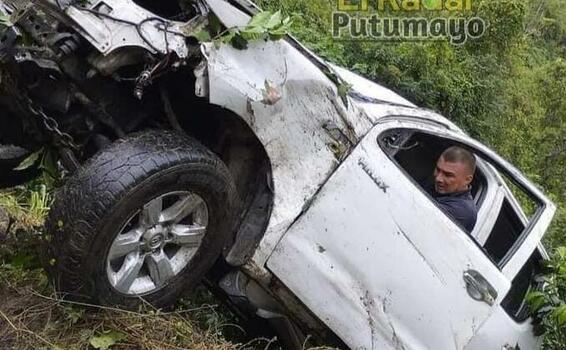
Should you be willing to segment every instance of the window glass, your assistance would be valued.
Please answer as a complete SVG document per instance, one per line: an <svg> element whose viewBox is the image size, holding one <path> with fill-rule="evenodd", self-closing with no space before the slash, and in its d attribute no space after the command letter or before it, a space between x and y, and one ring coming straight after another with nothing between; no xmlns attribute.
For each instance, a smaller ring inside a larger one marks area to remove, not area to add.
<svg viewBox="0 0 566 350"><path fill-rule="evenodd" d="M501 177L508 192L508 197L513 201L517 208L519 210L525 215L528 220L532 219L538 207L537 203L522 190L513 183L507 176L500 174Z"/></svg>
<svg viewBox="0 0 566 350"><path fill-rule="evenodd" d="M503 203L496 222L484 246L488 254L498 263L506 256L508 251L512 248L525 228L524 225L515 211L510 204L508 199L505 199Z"/></svg>
<svg viewBox="0 0 566 350"><path fill-rule="evenodd" d="M531 291L539 288L539 284L535 278L541 271L541 264L542 258L539 252L535 251L533 255L517 275L512 283L511 288L501 305L508 314L511 317L518 322L524 322L529 316L528 306L525 299L526 295Z"/></svg>
<svg viewBox="0 0 566 350"><path fill-rule="evenodd" d="M394 130L382 136L380 143L384 149L396 162L427 194L432 195L434 191L434 174L437 162L443 152L449 147L453 145L444 139L426 134L413 132L406 130ZM487 185L486 179L483 173L478 169L475 174L470 189L477 211L481 208ZM447 213L450 218L461 227L463 224Z"/></svg>
<svg viewBox="0 0 566 350"><path fill-rule="evenodd" d="M444 151L451 146L456 146L466 149L474 154L477 162L486 166L478 167L470 186L470 191L478 212L485 205L499 207L494 203L484 203L484 198L489 186L495 190L502 190L505 194L505 198L499 209L495 222L489 226L482 226L482 231L488 233L486 242L482 247L485 253L500 267L513 252L515 248L519 247L526 235L528 220L534 220L539 206L526 192L517 186L507 177L498 173L495 168L481 158L466 146L459 144L454 141L426 133L408 129L394 129L386 132L379 137L378 141L383 149L415 183L422 190L429 195L431 201L435 204L453 221L462 228L464 232L470 233L472 231L464 228L465 224L442 205L434 192L434 174L437 162ZM480 168L485 169L485 173Z"/></svg>

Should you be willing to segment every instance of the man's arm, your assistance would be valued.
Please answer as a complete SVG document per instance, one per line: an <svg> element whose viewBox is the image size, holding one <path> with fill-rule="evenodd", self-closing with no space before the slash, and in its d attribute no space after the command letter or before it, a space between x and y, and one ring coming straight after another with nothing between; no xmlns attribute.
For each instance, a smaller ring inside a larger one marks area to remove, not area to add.
<svg viewBox="0 0 566 350"><path fill-rule="evenodd" d="M437 203L440 208L463 228L464 228L467 233L471 233L475 225L477 214L473 208L468 208L463 202L450 198L437 198Z"/></svg>

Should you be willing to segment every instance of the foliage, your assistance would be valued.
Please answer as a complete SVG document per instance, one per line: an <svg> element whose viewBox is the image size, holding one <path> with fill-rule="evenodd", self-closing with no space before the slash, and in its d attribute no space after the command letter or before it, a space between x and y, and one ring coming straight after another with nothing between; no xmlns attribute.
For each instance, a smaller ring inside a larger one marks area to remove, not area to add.
<svg viewBox="0 0 566 350"><path fill-rule="evenodd" d="M563 178L566 167L566 10L563 0L505 0L499 1L475 0L473 14L489 21L488 30L482 38L467 41L464 45L454 46L446 41L424 42L382 42L338 41L331 37L331 15L337 5L335 0L259 0L259 6L273 11L281 9L283 13L294 14L297 18L292 27L293 34L310 47L321 57L355 71L389 88L421 106L435 110L451 119L471 135L487 144L516 166L541 187L558 206L556 217L546 236L546 243L551 249L566 245L566 183ZM548 329L546 349L563 349L564 340L555 327ZM555 278L557 285L566 289L566 279ZM562 339L563 344L553 343L551 339ZM563 304L565 295L559 294Z"/></svg>
<svg viewBox="0 0 566 350"><path fill-rule="evenodd" d="M7 29L13 25L11 21L10 16L0 14L0 35L3 35Z"/></svg>
<svg viewBox="0 0 566 350"><path fill-rule="evenodd" d="M547 336L544 340L546 349L558 349L566 343L566 301L566 261L566 247L559 247L552 259L546 263L546 268L547 272L544 278L544 286L543 291L538 291L530 293L527 297L527 301L531 309L536 327L536 331Z"/></svg>
<svg viewBox="0 0 566 350"><path fill-rule="evenodd" d="M546 239L548 247L566 246L566 183L563 178L566 166L566 7L563 0L474 0L474 14L488 20L490 25L485 36L456 47L445 41L429 42L371 42L337 41L332 38L330 21L336 0L258 0L258 4L266 10L258 15L244 28L232 28L217 37L219 41L243 47L251 40L277 39L289 30L322 57L353 70L391 89L421 106L438 111L455 122L470 134L492 147L518 167L541 187L560 207ZM58 322L81 326L81 332L65 339L85 344L93 336L104 334L104 330L129 330L125 342L142 347L138 341L154 328L164 330L160 341L202 347L203 333L196 332L181 314L169 317L129 315L106 310L103 315L82 315L56 302L54 315L59 316ZM538 315L542 331L546 333L545 343L546 349L561 349L564 343L564 325L559 322L563 318L566 282L564 250L557 248L548 267L548 286L544 292L531 294L529 298L532 308ZM31 227L39 225L49 205L49 191L43 191L37 183L30 187L0 194L0 202L21 225ZM25 245L19 243L0 252L0 258L6 262L0 268L3 281L13 281L18 274L28 274L33 262L26 258ZM218 323L225 323L225 319L202 310L203 322L199 322L205 329L212 324L213 349L233 348L216 339ZM61 335L44 323L35 328L43 330L52 342L58 343ZM43 154L46 169L56 170L55 161ZM23 330L15 335L30 337ZM201 37L204 41L212 40L210 35ZM158 343L146 343L157 347L163 346ZM213 38L220 32L213 31Z"/></svg>
<svg viewBox="0 0 566 350"><path fill-rule="evenodd" d="M331 14L337 3L331 0L295 1L260 0L259 5L272 11L281 9L283 13L292 14L297 18L292 27L293 33L322 57L353 70L393 90L417 104L437 111L453 120L470 134L494 148L541 186L561 208L566 202L566 184L561 177L566 166L566 100L563 95L566 90L566 11L560 0L537 1L533 0L475 1L474 14L490 21L489 29L485 36L461 46L453 46L446 41L424 42L380 42L336 41L331 36ZM555 245L566 245L564 211L560 209L548 239Z"/></svg>
<svg viewBox="0 0 566 350"><path fill-rule="evenodd" d="M49 209L51 202L51 195L48 187L39 181L37 181L28 185L15 188L8 191L0 192L0 206L6 211L9 216L13 218L15 223L13 227L14 230L20 229L33 230L42 226L45 217Z"/></svg>
<svg viewBox="0 0 566 350"><path fill-rule="evenodd" d="M260 40L278 40L287 35L293 22L292 17L284 17L280 11L273 12L267 11L261 11L252 17L247 25L241 28L230 28L217 38L217 43L229 43L236 48L243 49L247 48L248 42Z"/></svg>
<svg viewBox="0 0 566 350"><path fill-rule="evenodd" d="M93 348L103 350L107 350L120 341L126 337L123 333L116 331L108 331L101 334L93 336L89 339L89 343Z"/></svg>

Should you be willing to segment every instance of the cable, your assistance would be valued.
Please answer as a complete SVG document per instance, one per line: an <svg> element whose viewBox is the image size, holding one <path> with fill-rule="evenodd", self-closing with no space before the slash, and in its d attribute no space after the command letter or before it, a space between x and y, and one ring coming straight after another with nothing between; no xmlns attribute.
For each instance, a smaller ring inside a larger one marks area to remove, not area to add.
<svg viewBox="0 0 566 350"><path fill-rule="evenodd" d="M120 18L104 13L94 10L86 8L80 9L92 14L115 21L121 23L127 24L136 28L136 30L141 39L153 50L159 53L161 52L145 35L142 30L142 26L147 22L156 20L161 22L164 25L168 23L163 19L158 17L149 17L145 19L138 23ZM185 36L183 34L165 29L157 28L165 32L165 36L168 33Z"/></svg>
<svg viewBox="0 0 566 350"><path fill-rule="evenodd" d="M148 17L143 20L137 24L136 25L136 29L138 33L139 36L154 50L158 52L160 52L160 50L153 45L150 41L143 33L142 28L143 30L143 25L148 22L157 20L163 23L166 22L162 19L157 17ZM167 36L167 32L165 32L165 36ZM168 54L168 50L166 47L166 51ZM159 27L155 27L158 28L159 30Z"/></svg>
<svg viewBox="0 0 566 350"><path fill-rule="evenodd" d="M163 32L165 45L165 57L152 68L146 68L135 81L134 95L140 99L142 99L144 87L150 84L152 79L159 75L160 71L170 65L171 58L175 51L170 51L168 33L185 37L185 35L181 33L169 30L168 27L170 23L164 19L159 17L149 17L144 19L138 23L120 18L115 17L111 15L90 9L83 8L86 12L121 23L123 23L135 27L136 30L140 38L154 51L159 54L163 54L146 36L143 31L143 25L149 22L156 21L160 23L154 27Z"/></svg>
<svg viewBox="0 0 566 350"><path fill-rule="evenodd" d="M135 22L119 18L115 17L105 13L94 10L87 8L81 8L81 10L91 13L95 15L103 17L119 22L134 26L138 25Z"/></svg>

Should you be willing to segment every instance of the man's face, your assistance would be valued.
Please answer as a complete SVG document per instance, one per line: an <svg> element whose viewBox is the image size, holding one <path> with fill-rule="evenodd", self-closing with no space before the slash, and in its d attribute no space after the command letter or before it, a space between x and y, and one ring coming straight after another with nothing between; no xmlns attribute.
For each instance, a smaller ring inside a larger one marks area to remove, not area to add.
<svg viewBox="0 0 566 350"><path fill-rule="evenodd" d="M458 162L448 162L441 156L437 163L434 173L435 189L438 194L448 194L465 191L467 190L473 178L473 176L467 168L465 164Z"/></svg>

